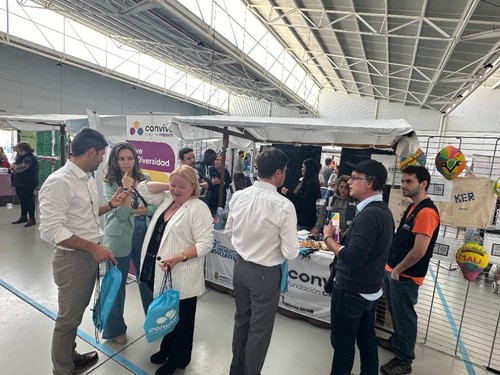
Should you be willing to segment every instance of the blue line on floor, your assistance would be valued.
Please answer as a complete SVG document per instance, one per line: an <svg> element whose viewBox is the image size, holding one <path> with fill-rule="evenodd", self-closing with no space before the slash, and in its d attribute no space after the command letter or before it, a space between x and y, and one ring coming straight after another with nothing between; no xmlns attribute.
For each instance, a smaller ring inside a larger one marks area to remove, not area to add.
<svg viewBox="0 0 500 375"><path fill-rule="evenodd" d="M469 375L476 375L476 373L464 344L460 337L459 330L457 326L450 310L448 306L444 295L441 289L439 284L436 279L432 267L429 267L430 274L436 286L437 291L440 298L443 309L446 315L452 331L454 335L458 341L458 345L459 351L465 366Z"/></svg>
<svg viewBox="0 0 500 375"><path fill-rule="evenodd" d="M86 342L107 355L112 359L137 375L148 375L148 373L129 361L119 354L107 347L96 342L95 338L79 329L78 330L77 335ZM57 315L53 312L38 303L0 278L0 285L14 294L50 318L55 321Z"/></svg>

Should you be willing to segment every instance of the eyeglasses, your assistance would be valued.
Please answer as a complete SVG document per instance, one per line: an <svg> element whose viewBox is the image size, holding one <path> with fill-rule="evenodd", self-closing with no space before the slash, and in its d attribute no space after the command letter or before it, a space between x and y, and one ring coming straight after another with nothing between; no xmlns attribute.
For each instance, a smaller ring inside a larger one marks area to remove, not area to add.
<svg viewBox="0 0 500 375"><path fill-rule="evenodd" d="M349 179L353 181L360 180L366 180L366 178L364 177L353 176L351 175Z"/></svg>

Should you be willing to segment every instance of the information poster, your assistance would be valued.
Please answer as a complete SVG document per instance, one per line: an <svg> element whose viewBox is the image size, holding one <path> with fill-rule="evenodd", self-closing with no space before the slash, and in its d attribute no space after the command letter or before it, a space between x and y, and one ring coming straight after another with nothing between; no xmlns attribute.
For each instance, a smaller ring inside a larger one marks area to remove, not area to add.
<svg viewBox="0 0 500 375"><path fill-rule="evenodd" d="M153 181L168 182L168 175L175 167L179 140L167 127L172 115L157 115L153 114L149 115L135 115L127 115L126 126L127 141L135 146L138 154L140 168L146 173L150 175Z"/></svg>

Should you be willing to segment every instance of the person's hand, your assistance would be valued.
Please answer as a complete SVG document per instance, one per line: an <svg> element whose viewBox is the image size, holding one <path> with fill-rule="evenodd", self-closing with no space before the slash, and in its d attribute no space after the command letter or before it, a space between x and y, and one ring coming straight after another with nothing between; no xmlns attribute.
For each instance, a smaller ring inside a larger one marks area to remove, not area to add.
<svg viewBox="0 0 500 375"><path fill-rule="evenodd" d="M208 182L203 182L199 184L201 185L200 186L204 189L205 189L205 190L209 188L209 186Z"/></svg>
<svg viewBox="0 0 500 375"><path fill-rule="evenodd" d="M216 185L220 184L220 179L218 178L212 178L212 185Z"/></svg>
<svg viewBox="0 0 500 375"><path fill-rule="evenodd" d="M182 262L183 260L183 258L181 254L175 256L173 256L166 259L160 262L160 266L163 271L167 271L168 266L170 266L170 269L173 269L177 263Z"/></svg>
<svg viewBox="0 0 500 375"><path fill-rule="evenodd" d="M394 269L393 270L391 273L391 279L397 281L399 281L400 277L400 273Z"/></svg>
<svg viewBox="0 0 500 375"><path fill-rule="evenodd" d="M313 235L317 235L319 232L319 230L315 227L311 229L310 233Z"/></svg>
<svg viewBox="0 0 500 375"><path fill-rule="evenodd" d="M113 195L111 201L112 206L116 208L116 207L120 206L125 203L125 201L128 195L129 195L129 191L127 191L127 192L122 189L122 187L118 187L118 188Z"/></svg>
<svg viewBox="0 0 500 375"><path fill-rule="evenodd" d="M336 234L337 230L337 228L332 225L332 222L329 222L329 224L325 225L323 229L323 238L335 236L333 235Z"/></svg>
<svg viewBox="0 0 500 375"><path fill-rule="evenodd" d="M99 263L109 260L113 262L116 266L117 265L117 261L110 250L108 248L104 246L99 244L95 244L91 250L91 252L95 260Z"/></svg>
<svg viewBox="0 0 500 375"><path fill-rule="evenodd" d="M132 188L134 184L134 179L129 175L129 171L127 171L122 178L121 182L122 184L123 190L128 190Z"/></svg>
<svg viewBox="0 0 500 375"><path fill-rule="evenodd" d="M281 189L281 193L284 195L286 195L288 191L289 190L285 187L282 187Z"/></svg>

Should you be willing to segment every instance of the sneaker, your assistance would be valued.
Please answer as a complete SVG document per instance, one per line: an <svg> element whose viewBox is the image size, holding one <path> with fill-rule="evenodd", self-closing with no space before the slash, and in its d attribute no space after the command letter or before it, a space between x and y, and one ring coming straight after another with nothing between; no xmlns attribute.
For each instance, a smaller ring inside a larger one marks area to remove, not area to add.
<svg viewBox="0 0 500 375"><path fill-rule="evenodd" d="M395 349L393 341L389 338L387 339L377 336L376 339L377 345L384 349L389 351L393 353L395 353Z"/></svg>
<svg viewBox="0 0 500 375"><path fill-rule="evenodd" d="M411 365L402 363L400 360L395 357L390 361L386 364L381 366L380 369L383 375L397 375L410 374L412 371Z"/></svg>
<svg viewBox="0 0 500 375"><path fill-rule="evenodd" d="M126 334L124 334L119 336L118 336L113 339L114 342L120 345L122 345L126 344L128 339Z"/></svg>

